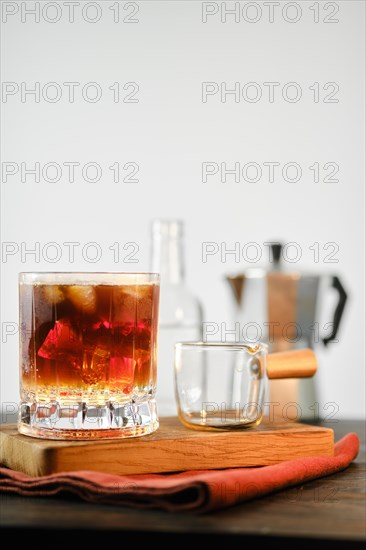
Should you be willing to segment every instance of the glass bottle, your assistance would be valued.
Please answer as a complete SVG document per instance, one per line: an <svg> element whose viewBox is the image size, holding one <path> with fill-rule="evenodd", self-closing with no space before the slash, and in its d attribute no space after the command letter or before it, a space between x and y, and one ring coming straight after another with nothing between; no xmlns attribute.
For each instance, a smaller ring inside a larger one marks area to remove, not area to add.
<svg viewBox="0 0 366 550"><path fill-rule="evenodd" d="M177 410L175 400L174 377L174 344L179 341L196 341L202 339L202 309L199 302L186 287L184 281L185 274L184 263L184 254L183 250L184 238L183 232L184 226L183 222L178 220L154 220L152 224L152 259L151 264L153 272L159 272L161 277L160 292L159 334L158 353L157 399L159 416L177 415Z"/></svg>

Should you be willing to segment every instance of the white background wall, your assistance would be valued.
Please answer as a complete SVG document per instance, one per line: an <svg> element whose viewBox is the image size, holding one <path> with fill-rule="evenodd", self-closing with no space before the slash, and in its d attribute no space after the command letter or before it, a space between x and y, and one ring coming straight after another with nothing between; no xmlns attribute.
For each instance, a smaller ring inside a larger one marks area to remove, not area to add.
<svg viewBox="0 0 366 550"><path fill-rule="evenodd" d="M74 23L69 22L69 9L64 2L50 3L37 22L21 10L33 8L34 2L2 2L2 10L18 12L3 18L2 31L2 80L31 88L39 81L41 93L39 104L28 94L22 103L20 92L2 97L2 161L28 165L71 162L98 162L104 174L95 184L84 180L80 168L76 168L74 183L69 182L65 165L60 181L54 183L28 175L22 183L20 171L2 181L2 246L33 248L35 243L57 242L63 255L56 263L29 255L22 258L20 252L2 257L2 280L1 301L3 330L17 320L17 272L35 270L149 270L149 225L152 217L180 218L186 221L187 283L203 301L206 320L220 322L230 320L230 296L223 280L224 274L246 268L249 262L236 263L233 254L224 263L218 254L202 262L202 242L235 244L280 239L298 242L303 255L295 267L302 270L342 276L350 296L338 343L320 352L321 367L318 377L321 407L335 401L341 418L365 416L364 305L364 70L365 4L359 1L317 2L320 22L315 22L314 3L306 1L275 6L273 23L269 22L269 7L263 2L239 2L246 18L259 21L250 23L241 15L239 23L231 16L222 24L219 12L202 23L202 2L162 1L120 2L120 22L114 23L113 1L97 2L100 21L89 23L97 15L96 6L75 5ZM18 335L3 336L1 371L1 399L6 402L18 401ZM235 182L232 175L223 184L217 174L202 183L201 168L202 162L257 163L263 166L262 179L255 183ZM219 93L202 102L202 82L227 82L227 88L255 81L264 95L256 104L230 96L222 103ZM262 162L296 162L302 167L302 177L296 184L284 180L279 170L271 184ZM114 162L139 164L138 183L114 182L110 167ZM114 262L110 246L116 243L138 243L137 263ZM315 182L310 166L330 162L339 165L338 182ZM110 86L119 81L122 98L133 89L122 90L126 82L138 83L137 103L114 102ZM91 263L80 253L84 244L97 241L103 254L99 262ZM103 92L99 102L86 102L80 91L88 82L96 82ZM295 81L303 94L297 103L282 98L283 85ZM331 241L337 244L336 263L326 263L323 246ZM56 90L43 85L55 81L63 93L58 102L47 101ZM331 104L322 101L334 88L322 89L330 81L340 87ZM74 103L70 103L65 82L78 82ZM64 242L80 242L72 264ZM321 99L316 103L310 86L319 81ZM310 246L320 242L320 261L316 264ZM278 82L272 103L265 82ZM134 24L121 21L138 7ZM324 307L330 307L336 298L331 293ZM214 11L222 4L218 2L208 7ZM339 22L324 22L325 17ZM53 24L46 20L61 18Z"/></svg>

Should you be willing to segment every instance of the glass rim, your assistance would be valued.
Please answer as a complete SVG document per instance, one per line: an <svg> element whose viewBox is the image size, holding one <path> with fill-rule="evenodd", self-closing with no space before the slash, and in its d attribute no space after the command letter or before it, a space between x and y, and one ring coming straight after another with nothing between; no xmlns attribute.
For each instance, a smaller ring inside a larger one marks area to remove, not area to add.
<svg viewBox="0 0 366 550"><path fill-rule="evenodd" d="M251 342L214 342L192 341L185 342L175 342L175 348L179 348L190 349L188 348L205 350L210 349L227 349L240 351L244 350L252 355L262 352L267 352L269 346L265 343L261 342L249 343Z"/></svg>
<svg viewBox="0 0 366 550"><path fill-rule="evenodd" d="M112 284L126 284L126 285L160 283L160 274L156 272L131 272L103 271L31 271L27 272L19 272L18 275L19 284L46 284L69 285L74 284L85 285Z"/></svg>
<svg viewBox="0 0 366 550"><path fill-rule="evenodd" d="M20 275L64 275L62 274L69 275L84 275L82 274L91 275L135 275L156 275L160 276L160 272L147 272L143 271L139 272L132 272L124 271L126 272L112 271L22 271L17 273Z"/></svg>

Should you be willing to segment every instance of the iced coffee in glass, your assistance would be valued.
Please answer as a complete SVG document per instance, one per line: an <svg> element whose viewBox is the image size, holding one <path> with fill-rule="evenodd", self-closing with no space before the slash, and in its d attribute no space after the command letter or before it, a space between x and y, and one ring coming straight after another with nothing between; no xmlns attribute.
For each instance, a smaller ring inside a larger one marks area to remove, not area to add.
<svg viewBox="0 0 366 550"><path fill-rule="evenodd" d="M158 429L158 419L155 401L159 291L159 275L152 273L20 273L19 280L20 321L20 372L21 402L18 429L23 434L42 438L61 439L123 438L148 434Z"/></svg>

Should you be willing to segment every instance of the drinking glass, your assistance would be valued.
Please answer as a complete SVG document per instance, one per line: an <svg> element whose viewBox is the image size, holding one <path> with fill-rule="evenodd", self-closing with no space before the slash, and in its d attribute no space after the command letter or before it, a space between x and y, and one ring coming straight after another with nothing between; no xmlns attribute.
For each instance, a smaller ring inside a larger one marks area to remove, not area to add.
<svg viewBox="0 0 366 550"><path fill-rule="evenodd" d="M154 273L19 273L20 332L20 379L21 399L18 429L22 434L51 439L72 439L117 438L140 436L154 432L159 426L155 399L156 387L159 290L159 275Z"/></svg>
<svg viewBox="0 0 366 550"><path fill-rule="evenodd" d="M263 344L191 342L178 342L175 347L175 373L176 399L179 417L183 424L191 428L202 429L233 429L250 427L259 424L263 415L263 404L267 381L266 365L267 353L267 346Z"/></svg>

